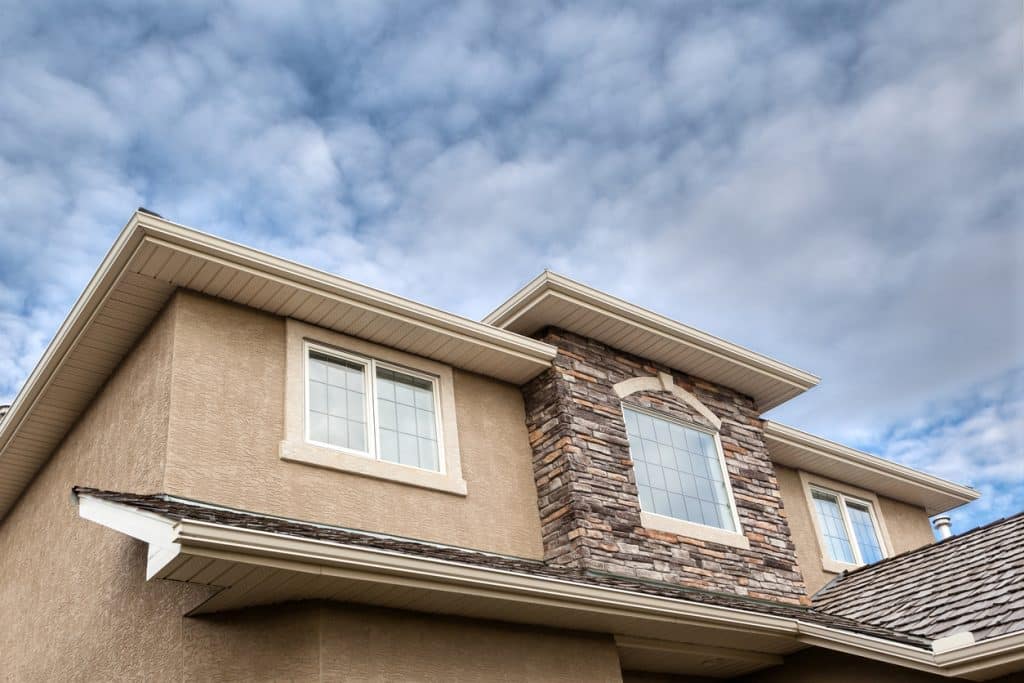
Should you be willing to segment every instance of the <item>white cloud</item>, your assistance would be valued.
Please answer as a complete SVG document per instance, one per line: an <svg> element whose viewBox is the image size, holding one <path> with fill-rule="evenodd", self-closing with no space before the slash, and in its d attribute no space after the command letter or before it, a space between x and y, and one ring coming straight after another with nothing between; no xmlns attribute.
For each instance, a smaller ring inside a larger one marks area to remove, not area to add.
<svg viewBox="0 0 1024 683"><path fill-rule="evenodd" d="M375 3L177 4L99 9L73 2L54 9L26 3L4 13L0 124L0 358L12 358L0 375L0 397L11 397L133 207L141 203L173 219L465 314L479 317L545 265L823 375L823 385L773 415L837 439L863 439L933 413L929 398L957 395L1024 363L1024 210L1019 88L1021 7L1011 1L970 5L907 0L869 8L860 4L699 8L678 4L453 3L425 5Z"/></svg>

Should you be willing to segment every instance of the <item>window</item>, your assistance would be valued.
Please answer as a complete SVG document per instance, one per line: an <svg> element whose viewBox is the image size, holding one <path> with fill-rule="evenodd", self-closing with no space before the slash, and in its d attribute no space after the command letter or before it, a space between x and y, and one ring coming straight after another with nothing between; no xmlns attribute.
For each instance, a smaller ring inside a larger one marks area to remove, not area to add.
<svg viewBox="0 0 1024 683"><path fill-rule="evenodd" d="M436 472L441 471L436 379L376 360L308 345L307 356L306 439L313 443L380 460Z"/></svg>
<svg viewBox="0 0 1024 683"><path fill-rule="evenodd" d="M828 557L835 562L860 565L875 562L885 557L871 504L834 491L813 487L811 491L811 496L819 524L819 528Z"/></svg>
<svg viewBox="0 0 1024 683"><path fill-rule="evenodd" d="M623 409L642 511L734 532L738 531L731 495L717 438L712 434L657 415L624 406Z"/></svg>
<svg viewBox="0 0 1024 683"><path fill-rule="evenodd" d="M286 321L285 399L283 438L279 445L279 457L286 462L412 486L465 497L468 489L462 474L453 367L438 362L375 343L290 319Z"/></svg>

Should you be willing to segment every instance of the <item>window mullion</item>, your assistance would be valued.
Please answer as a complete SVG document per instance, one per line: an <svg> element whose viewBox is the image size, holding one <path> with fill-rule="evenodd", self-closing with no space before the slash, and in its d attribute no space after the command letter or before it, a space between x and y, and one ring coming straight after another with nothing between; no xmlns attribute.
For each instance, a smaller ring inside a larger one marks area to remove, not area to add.
<svg viewBox="0 0 1024 683"><path fill-rule="evenodd" d="M843 494L836 492L836 496L840 504L840 510L854 556L856 564L861 565L863 562L859 546L859 542L857 538L850 519L847 508L847 500Z"/></svg>
<svg viewBox="0 0 1024 683"><path fill-rule="evenodd" d="M364 388L366 392L367 402L366 411L366 415L368 435L368 446L370 446L370 455L376 460L380 460L380 455L379 434L376 426L377 420L377 410L378 403L377 399L376 378L377 373L376 368L376 361L372 358L367 361L367 384Z"/></svg>

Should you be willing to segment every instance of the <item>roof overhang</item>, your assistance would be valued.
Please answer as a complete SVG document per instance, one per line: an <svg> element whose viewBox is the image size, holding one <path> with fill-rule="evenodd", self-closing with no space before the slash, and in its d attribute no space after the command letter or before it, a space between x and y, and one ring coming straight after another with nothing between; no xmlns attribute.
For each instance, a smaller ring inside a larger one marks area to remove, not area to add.
<svg viewBox="0 0 1024 683"><path fill-rule="evenodd" d="M789 467L828 477L875 492L880 495L923 507L929 515L938 514L980 498L980 493L976 490L822 438L776 422L767 421L764 426L769 455L773 462Z"/></svg>
<svg viewBox="0 0 1024 683"><path fill-rule="evenodd" d="M323 599L568 629L614 634L620 650L637 665L651 669L723 678L781 663L780 657L812 645L941 675L965 675L980 681L988 678L986 666L995 661L1002 672L1022 654L1016 641L985 651L957 648L940 652L794 619L568 581L388 551L191 520L177 520L83 493L78 495L79 516L148 543L147 579L177 580L211 587L218 591L191 612L195 615L297 600Z"/></svg>
<svg viewBox="0 0 1024 683"><path fill-rule="evenodd" d="M189 289L285 317L293 318L516 384L524 383L550 366L556 350L547 344L396 296L339 277L184 227L140 210L132 216L31 373L0 424L0 514L2 518L105 381L178 288Z"/></svg>
<svg viewBox="0 0 1024 683"><path fill-rule="evenodd" d="M753 398L760 410L766 411L808 390L820 381L816 376L650 311L546 270L485 318L484 322L525 335L533 334L547 326L553 326L594 339L616 348L733 389Z"/></svg>

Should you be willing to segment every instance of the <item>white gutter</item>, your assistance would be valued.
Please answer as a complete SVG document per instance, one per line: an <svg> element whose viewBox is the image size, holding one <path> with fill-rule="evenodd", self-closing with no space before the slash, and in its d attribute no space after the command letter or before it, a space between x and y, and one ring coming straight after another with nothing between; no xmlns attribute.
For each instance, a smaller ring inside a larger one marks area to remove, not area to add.
<svg viewBox="0 0 1024 683"><path fill-rule="evenodd" d="M577 610L582 608L613 616L691 624L793 638L796 645L815 646L944 676L977 676L983 681L986 669L1024 660L1024 632L951 649L919 647L831 627L804 620L633 592L613 587L580 584L572 581L395 552L191 520L174 521L157 514L142 512L131 506L98 499L85 492L79 496L81 516L151 544L147 578L162 578L172 573L186 555L237 561L338 577L417 586L493 598L520 600Z"/></svg>

